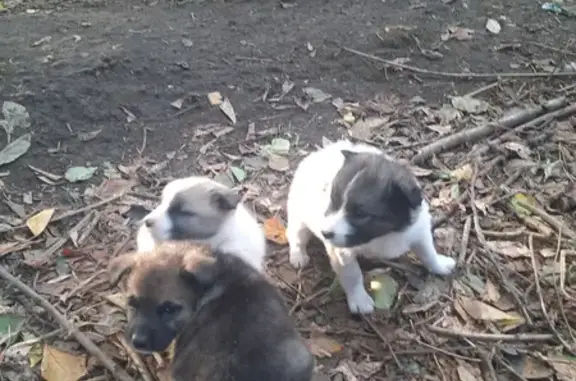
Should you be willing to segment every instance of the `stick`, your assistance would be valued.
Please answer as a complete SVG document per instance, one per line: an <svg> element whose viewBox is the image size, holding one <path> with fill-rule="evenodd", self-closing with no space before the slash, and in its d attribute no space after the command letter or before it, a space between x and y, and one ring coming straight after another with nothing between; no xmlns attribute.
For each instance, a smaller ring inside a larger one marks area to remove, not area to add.
<svg viewBox="0 0 576 381"><path fill-rule="evenodd" d="M464 338L483 341L521 342L532 342L553 341L556 337L551 334L535 334L537 333L529 334L500 334L478 333L458 331L433 326L429 324L428 329L437 334L442 336L458 338Z"/></svg>
<svg viewBox="0 0 576 381"><path fill-rule="evenodd" d="M0 266L0 277L4 279L15 287L21 292L32 299L43 308L64 328L72 335L76 338L76 339L90 354L101 362L112 374L117 380L124 381L133 381L126 371L120 367L102 351L83 333L72 323L65 318L57 309L44 298L28 286L12 275L2 266Z"/></svg>
<svg viewBox="0 0 576 381"><path fill-rule="evenodd" d="M519 200L516 200L519 205L539 217L545 222L550 225L556 230L562 232L562 234L572 239L576 239L576 232L575 232L563 222L562 222L555 218L550 215L543 210L539 208Z"/></svg>
<svg viewBox="0 0 576 381"><path fill-rule="evenodd" d="M117 337L121 344L124 348L132 360L133 360L136 367L142 376L145 381L155 381L149 370L144 363L139 354L135 352L127 341L123 334L118 334Z"/></svg>
<svg viewBox="0 0 576 381"><path fill-rule="evenodd" d="M445 72L428 70L408 65L403 64L393 61L384 59L371 54L366 53L353 49L345 47L339 47L342 49L351 53L393 66L421 74L444 77L461 78L471 79L472 78L490 79L511 78L539 78L562 77L576 77L576 72L568 72L546 73L541 72L537 73L510 72L496 73L471 73L460 72L456 73L452 72Z"/></svg>
<svg viewBox="0 0 576 381"><path fill-rule="evenodd" d="M465 130L440 139L422 148L420 152L411 159L412 163L419 164L435 154L448 150L464 143L473 143L489 135L499 128L510 129L527 122L545 113L557 110L565 106L567 102L565 97L559 97L546 102L538 107L527 109L511 115L500 118L497 122Z"/></svg>

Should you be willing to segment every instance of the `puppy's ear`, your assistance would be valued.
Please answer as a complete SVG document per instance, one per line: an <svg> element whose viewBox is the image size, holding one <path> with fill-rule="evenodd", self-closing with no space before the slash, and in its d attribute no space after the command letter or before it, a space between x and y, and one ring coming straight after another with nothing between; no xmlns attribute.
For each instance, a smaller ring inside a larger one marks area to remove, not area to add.
<svg viewBox="0 0 576 381"><path fill-rule="evenodd" d="M423 197L421 189L416 182L410 179L400 179L402 180L392 183L394 197L398 199L403 199L413 209L418 207L422 203Z"/></svg>
<svg viewBox="0 0 576 381"><path fill-rule="evenodd" d="M109 262L108 269L110 282L114 287L119 283L124 276L128 275L133 268L135 266L138 254L136 251L132 253L128 253L117 257L113 259Z"/></svg>
<svg viewBox="0 0 576 381"><path fill-rule="evenodd" d="M347 150L341 150L341 152L345 159L345 161L349 160L356 156L358 153L358 152Z"/></svg>
<svg viewBox="0 0 576 381"><path fill-rule="evenodd" d="M236 190L230 189L218 189L213 191L211 195L211 202L221 210L227 211L235 209L240 202L242 197Z"/></svg>
<svg viewBox="0 0 576 381"><path fill-rule="evenodd" d="M184 254L181 272L181 276L198 291L202 291L210 287L214 283L217 273L216 258L209 256L210 250L208 247L202 247L197 250Z"/></svg>

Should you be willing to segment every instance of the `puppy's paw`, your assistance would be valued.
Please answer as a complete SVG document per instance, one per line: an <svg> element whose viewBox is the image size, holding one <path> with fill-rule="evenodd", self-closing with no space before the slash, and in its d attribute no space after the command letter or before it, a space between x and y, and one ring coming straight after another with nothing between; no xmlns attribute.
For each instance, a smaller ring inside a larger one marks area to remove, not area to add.
<svg viewBox="0 0 576 381"><path fill-rule="evenodd" d="M446 256L438 254L435 261L429 270L432 272L439 275L448 275L452 273L456 266L456 262L453 258Z"/></svg>
<svg viewBox="0 0 576 381"><path fill-rule="evenodd" d="M297 269L305 267L308 264L309 260L309 256L304 252L300 250L291 250L289 254L289 260L292 266L296 268Z"/></svg>
<svg viewBox="0 0 576 381"><path fill-rule="evenodd" d="M371 314L374 310L374 301L368 293L363 287L358 287L352 294L348 295L347 300L349 308L351 313L356 314Z"/></svg>

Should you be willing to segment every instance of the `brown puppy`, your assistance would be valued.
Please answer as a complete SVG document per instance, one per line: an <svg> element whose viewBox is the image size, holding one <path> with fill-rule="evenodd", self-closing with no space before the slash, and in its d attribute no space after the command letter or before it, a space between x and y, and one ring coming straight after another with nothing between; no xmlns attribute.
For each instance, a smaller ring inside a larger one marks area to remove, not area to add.
<svg viewBox="0 0 576 381"><path fill-rule="evenodd" d="M143 353L163 352L175 338L174 355L171 372L173 381L269 381L311 381L313 370L313 357L296 330L281 296L276 289L256 270L236 256L211 251L208 246L183 242L164 242L157 246L153 252L125 254L112 260L109 267L112 284L117 284L125 275L129 308L126 334L129 341L136 350Z"/></svg>

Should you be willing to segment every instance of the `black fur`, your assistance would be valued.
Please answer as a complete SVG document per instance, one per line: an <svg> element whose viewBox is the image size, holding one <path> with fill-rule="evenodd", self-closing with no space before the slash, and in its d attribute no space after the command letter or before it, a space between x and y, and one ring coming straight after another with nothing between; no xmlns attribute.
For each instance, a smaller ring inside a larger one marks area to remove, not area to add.
<svg viewBox="0 0 576 381"><path fill-rule="evenodd" d="M361 245L389 233L403 231L412 224L414 213L421 204L423 197L422 192L414 176L408 168L379 154L348 151L341 151L345 157L344 164L335 177L333 182L327 214L335 212L343 207L348 221L354 229L354 233L347 237L345 247L351 247Z"/></svg>

